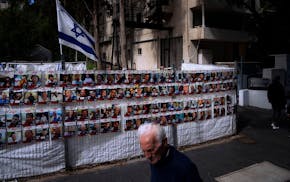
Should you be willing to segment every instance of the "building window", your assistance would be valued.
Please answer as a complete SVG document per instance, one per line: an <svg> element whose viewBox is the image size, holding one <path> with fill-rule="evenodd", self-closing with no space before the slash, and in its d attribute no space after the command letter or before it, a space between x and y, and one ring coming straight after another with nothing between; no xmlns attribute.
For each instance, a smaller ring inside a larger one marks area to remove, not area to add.
<svg viewBox="0 0 290 182"><path fill-rule="evenodd" d="M192 27L201 26L202 24L202 13L201 6L197 7L191 9L192 15Z"/></svg>
<svg viewBox="0 0 290 182"><path fill-rule="evenodd" d="M138 48L138 55L142 55L142 48Z"/></svg>
<svg viewBox="0 0 290 182"><path fill-rule="evenodd" d="M102 53L102 57L105 62L106 60L106 53Z"/></svg>

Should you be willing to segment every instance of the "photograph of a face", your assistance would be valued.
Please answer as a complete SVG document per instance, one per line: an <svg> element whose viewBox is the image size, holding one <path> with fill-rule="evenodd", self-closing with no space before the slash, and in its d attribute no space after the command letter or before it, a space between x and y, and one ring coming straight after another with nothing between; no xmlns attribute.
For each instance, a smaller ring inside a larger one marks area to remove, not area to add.
<svg viewBox="0 0 290 182"><path fill-rule="evenodd" d="M110 122L104 122L102 123L101 124L101 128L100 132L103 133L108 133L112 131L112 123Z"/></svg>
<svg viewBox="0 0 290 182"><path fill-rule="evenodd" d="M72 109L69 109L65 110L65 117L64 121L67 122L75 122L77 118L77 114L76 110Z"/></svg>
<svg viewBox="0 0 290 182"><path fill-rule="evenodd" d="M76 123L73 124L69 123L65 123L64 130L64 137L71 137L75 135L77 130L76 127Z"/></svg>
<svg viewBox="0 0 290 182"><path fill-rule="evenodd" d="M22 139L21 130L12 131L8 130L7 131L7 141L8 145L12 144L16 144L21 142Z"/></svg>
<svg viewBox="0 0 290 182"><path fill-rule="evenodd" d="M99 133L100 131L100 123L94 122L96 123L89 123L89 134L91 135L95 135Z"/></svg>
<svg viewBox="0 0 290 182"><path fill-rule="evenodd" d="M26 89L28 85L28 75L24 74L15 74L14 77L14 89Z"/></svg>
<svg viewBox="0 0 290 182"><path fill-rule="evenodd" d="M62 109L60 108L56 109L51 109L49 112L49 123L52 124L58 124L62 123Z"/></svg>
<svg viewBox="0 0 290 182"><path fill-rule="evenodd" d="M23 91L21 90L13 90L15 91L11 91L9 95L10 95L10 104L13 105L21 105L19 104L23 103L24 95L23 96Z"/></svg>
<svg viewBox="0 0 290 182"><path fill-rule="evenodd" d="M27 89L33 89L37 88L41 86L41 73L34 73L36 74L32 74L28 75L28 82Z"/></svg>
<svg viewBox="0 0 290 182"><path fill-rule="evenodd" d="M53 73L49 73L51 74L46 74L45 77L45 86L48 87L53 87L58 85L58 75Z"/></svg>
<svg viewBox="0 0 290 182"><path fill-rule="evenodd" d="M42 91L38 91L37 98L38 103L41 104L48 104L46 103L50 102L51 98L50 99L51 95L51 92L48 90L40 90Z"/></svg>
<svg viewBox="0 0 290 182"><path fill-rule="evenodd" d="M64 95L63 93L64 101L65 102L71 102L76 101L77 98L76 93L76 89L67 89L65 90L64 91Z"/></svg>
<svg viewBox="0 0 290 182"><path fill-rule="evenodd" d="M38 125L44 125L49 123L49 115L48 111L37 111L36 114L35 124Z"/></svg>
<svg viewBox="0 0 290 182"><path fill-rule="evenodd" d="M60 74L60 86L62 86L63 87L72 85L72 76L74 75L70 74Z"/></svg>
<svg viewBox="0 0 290 182"><path fill-rule="evenodd" d="M35 137L36 141L44 141L49 139L49 128L36 128L36 133Z"/></svg>
<svg viewBox="0 0 290 182"><path fill-rule="evenodd" d="M83 123L79 122L77 125L77 129L78 131L77 132L78 136L84 136L88 134L89 130L89 128L88 123Z"/></svg>
<svg viewBox="0 0 290 182"><path fill-rule="evenodd" d="M56 125L50 125L49 131L51 136L52 141L53 140L56 140L62 137L62 125L60 124Z"/></svg>
<svg viewBox="0 0 290 182"><path fill-rule="evenodd" d="M94 74L84 73L86 74L82 74L82 80L83 86L94 86L95 82L95 79Z"/></svg>
<svg viewBox="0 0 290 182"><path fill-rule="evenodd" d="M22 124L21 121L21 113L19 112L7 112L6 115L6 126L9 128L20 128Z"/></svg>
<svg viewBox="0 0 290 182"><path fill-rule="evenodd" d="M51 104L57 104L62 102L63 100L63 95L62 91L63 92L61 87L57 87L59 88L53 89L50 90L50 94Z"/></svg>
<svg viewBox="0 0 290 182"><path fill-rule="evenodd" d="M24 127L28 127L35 126L35 113L31 111L29 112L24 112L24 111L20 114L22 114L22 126Z"/></svg>
<svg viewBox="0 0 290 182"><path fill-rule="evenodd" d="M126 120L125 129L125 131L132 130L134 129L134 124L133 120Z"/></svg>
<svg viewBox="0 0 290 182"><path fill-rule="evenodd" d="M0 80L0 88L3 89L10 88L12 86L13 78L14 77L6 76L5 77L1 77Z"/></svg>
<svg viewBox="0 0 290 182"><path fill-rule="evenodd" d="M22 142L25 143L31 143L34 139L35 141L35 130L27 129L29 130L24 129L22 132Z"/></svg>
<svg viewBox="0 0 290 182"><path fill-rule="evenodd" d="M28 105L32 105L36 103L37 103L37 97L38 99L37 92L38 91L28 91L24 93L24 104Z"/></svg>
<svg viewBox="0 0 290 182"><path fill-rule="evenodd" d="M0 105L5 105L9 104L9 89L4 89L6 90L0 90Z"/></svg>
<svg viewBox="0 0 290 182"><path fill-rule="evenodd" d="M82 102L87 100L89 93L87 89L83 88L78 88L76 91L77 101Z"/></svg>

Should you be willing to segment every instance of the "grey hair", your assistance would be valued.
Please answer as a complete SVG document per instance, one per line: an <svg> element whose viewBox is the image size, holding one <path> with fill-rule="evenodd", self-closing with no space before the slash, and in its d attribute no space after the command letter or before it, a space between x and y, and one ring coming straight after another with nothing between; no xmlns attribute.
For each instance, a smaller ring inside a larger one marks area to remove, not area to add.
<svg viewBox="0 0 290 182"><path fill-rule="evenodd" d="M140 138L142 135L147 134L153 132L151 133L155 134L155 136L159 143L162 143L162 140L166 138L166 134L164 129L159 124L151 123L145 123L141 125L140 125L137 132L138 137Z"/></svg>

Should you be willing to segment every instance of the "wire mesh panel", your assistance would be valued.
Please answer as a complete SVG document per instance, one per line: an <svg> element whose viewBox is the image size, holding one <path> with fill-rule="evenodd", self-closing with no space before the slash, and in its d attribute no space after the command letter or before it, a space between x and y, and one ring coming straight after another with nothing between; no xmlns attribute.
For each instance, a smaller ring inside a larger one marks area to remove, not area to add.
<svg viewBox="0 0 290 182"><path fill-rule="evenodd" d="M0 179L6 179L22 177L39 175L58 171L64 168L65 166L64 148L63 141L59 140L60 141L49 141L30 144L8 145L0 149L0 166L1 164L0 173Z"/></svg>

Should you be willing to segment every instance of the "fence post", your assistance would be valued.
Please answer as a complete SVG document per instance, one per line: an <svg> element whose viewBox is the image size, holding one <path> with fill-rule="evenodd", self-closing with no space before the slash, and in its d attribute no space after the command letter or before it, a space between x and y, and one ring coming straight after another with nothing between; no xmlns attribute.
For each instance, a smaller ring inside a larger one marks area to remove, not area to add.
<svg viewBox="0 0 290 182"><path fill-rule="evenodd" d="M177 139L177 124L173 123L171 126L172 130L173 144L173 145L176 149L178 147L177 144L178 146Z"/></svg>

